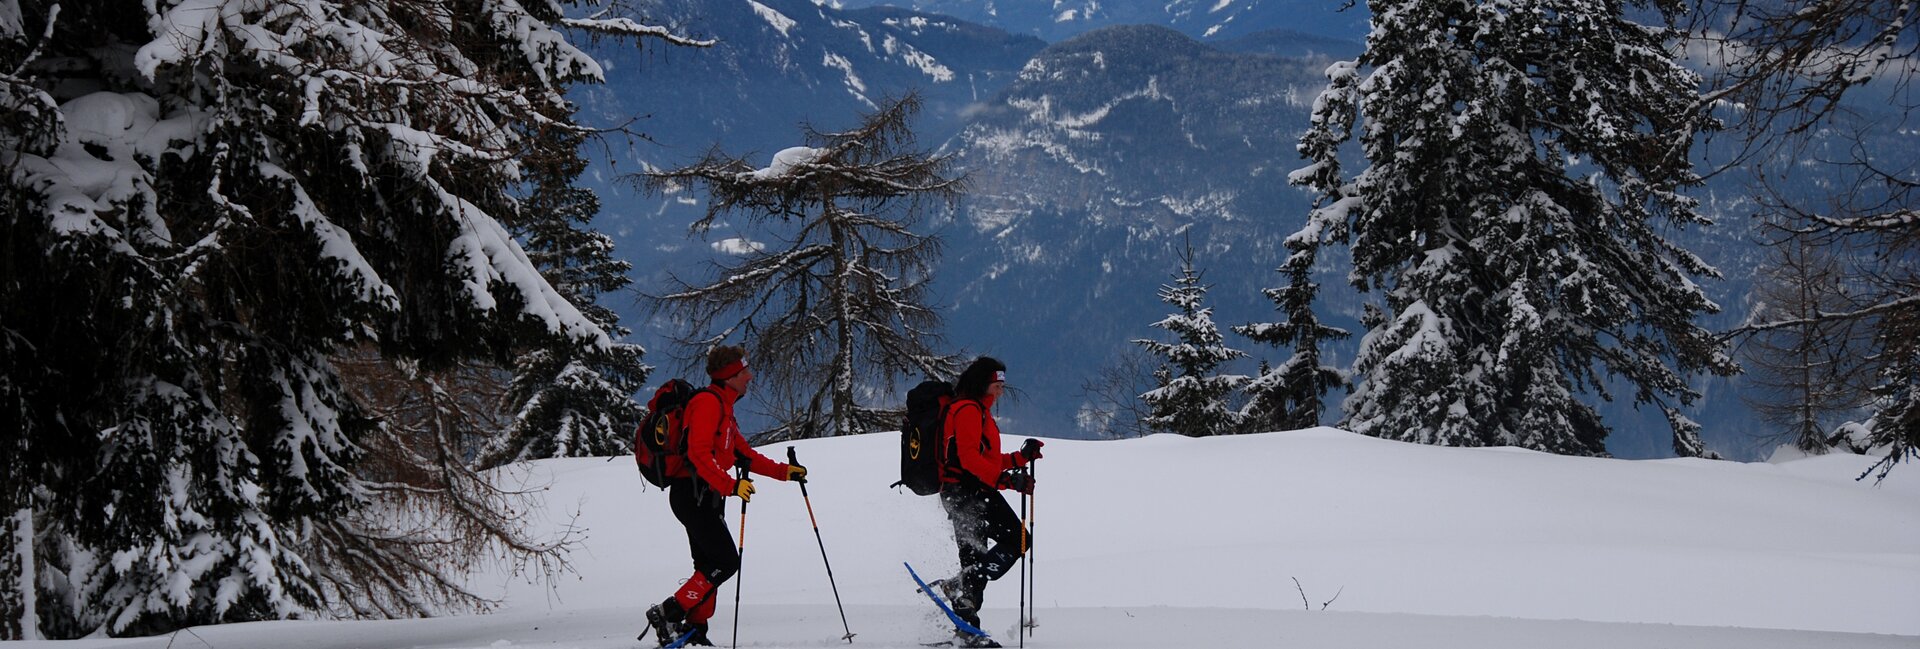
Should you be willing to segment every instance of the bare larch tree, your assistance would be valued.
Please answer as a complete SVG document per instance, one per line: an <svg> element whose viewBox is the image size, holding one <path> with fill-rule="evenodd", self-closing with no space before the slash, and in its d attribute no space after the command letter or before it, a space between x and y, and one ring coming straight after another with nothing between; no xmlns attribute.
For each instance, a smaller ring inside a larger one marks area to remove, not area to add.
<svg viewBox="0 0 1920 649"><path fill-rule="evenodd" d="M692 225L691 232L704 235L721 215L739 215L775 244L747 246L740 260L713 263L711 279L695 283L674 275L668 292L647 297L654 314L670 315L691 328L679 339L681 355L690 356L729 339L745 341L778 423L762 440L855 434L894 424L898 410L862 405L863 389L890 387L897 374L949 377L956 372L956 356L935 351L942 343L939 314L927 305L931 266L939 252L939 239L913 231L930 205L950 205L963 191L964 179L950 174L949 157L917 150L909 123L921 104L911 93L867 115L852 131L824 132L804 126L805 145L779 150L768 167L760 168L716 149L691 166L646 175L648 190L667 194L691 184L705 189L709 199L706 214Z"/></svg>
<svg viewBox="0 0 1920 649"><path fill-rule="evenodd" d="M1877 0L1791 0L1775 3L1751 3L1738 0L1704 0L1701 15L1718 22L1696 31L1723 72L1705 102L1736 107L1735 122L1747 146L1741 159L1771 160L1780 177L1804 174L1806 162L1833 176L1825 195L1806 199L1768 184L1761 191L1759 217L1788 228L1781 245L1812 244L1841 260L1841 284L1855 290L1842 308L1821 307L1805 314L1748 323L1724 334L1728 338L1843 324L1865 328L1871 338L1861 373L1875 378L1865 416L1841 425L1833 436L1854 439L1886 455L1870 472L1882 477L1903 459L1920 456L1920 206L1920 169L1910 154L1892 154L1878 143L1910 126L1920 101L1913 83L1920 74L1920 3Z"/></svg>

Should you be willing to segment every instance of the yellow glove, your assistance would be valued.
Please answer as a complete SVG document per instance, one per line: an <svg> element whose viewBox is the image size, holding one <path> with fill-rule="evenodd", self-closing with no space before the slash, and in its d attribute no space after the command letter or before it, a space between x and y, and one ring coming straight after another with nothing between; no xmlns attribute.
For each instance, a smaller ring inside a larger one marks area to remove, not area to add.
<svg viewBox="0 0 1920 649"><path fill-rule="evenodd" d="M734 495L745 501L750 502L752 496L756 491L751 480L745 478L736 480L734 491Z"/></svg>
<svg viewBox="0 0 1920 649"><path fill-rule="evenodd" d="M789 481L804 481L808 474L808 470L803 466L796 464L792 464L788 467L786 479Z"/></svg>

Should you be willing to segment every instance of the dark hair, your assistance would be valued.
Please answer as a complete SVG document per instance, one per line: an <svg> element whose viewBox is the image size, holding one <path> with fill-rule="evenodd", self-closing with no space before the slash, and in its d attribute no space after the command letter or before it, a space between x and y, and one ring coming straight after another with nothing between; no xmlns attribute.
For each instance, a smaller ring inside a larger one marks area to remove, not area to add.
<svg viewBox="0 0 1920 649"><path fill-rule="evenodd" d="M995 373L1006 370L1007 366L996 359L986 356L981 356L968 366L956 381L955 390L957 398L978 398L984 395L988 387L995 379Z"/></svg>
<svg viewBox="0 0 1920 649"><path fill-rule="evenodd" d="M745 348L741 346L720 346L712 348L707 354L706 373L711 375L745 356L746 352Z"/></svg>

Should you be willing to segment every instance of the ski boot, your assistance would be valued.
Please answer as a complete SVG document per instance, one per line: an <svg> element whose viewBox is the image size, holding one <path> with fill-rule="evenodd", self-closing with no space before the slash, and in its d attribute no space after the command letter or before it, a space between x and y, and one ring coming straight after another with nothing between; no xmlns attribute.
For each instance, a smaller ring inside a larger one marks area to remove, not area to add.
<svg viewBox="0 0 1920 649"><path fill-rule="evenodd" d="M684 646L715 646L708 636L709 624L705 622L691 622L686 626L693 632Z"/></svg>
<svg viewBox="0 0 1920 649"><path fill-rule="evenodd" d="M927 585L941 595L948 605L956 610L970 609L977 608L971 598L967 596L961 579L957 577L936 580Z"/></svg>
<svg viewBox="0 0 1920 649"><path fill-rule="evenodd" d="M962 631L956 629L952 643L952 647L963 648L999 648L1003 646L988 636L976 635Z"/></svg>
<svg viewBox="0 0 1920 649"><path fill-rule="evenodd" d="M692 627L684 621L684 610L675 599L669 598L660 604L650 607L646 613L650 628L656 637L657 646L664 647L672 643L688 632ZM637 640L646 637L644 633Z"/></svg>

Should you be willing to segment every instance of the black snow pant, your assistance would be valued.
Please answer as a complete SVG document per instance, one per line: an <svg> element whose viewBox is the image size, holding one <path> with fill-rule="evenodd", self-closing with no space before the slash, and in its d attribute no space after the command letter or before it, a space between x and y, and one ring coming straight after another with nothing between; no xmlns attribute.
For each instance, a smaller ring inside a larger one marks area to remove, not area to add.
<svg viewBox="0 0 1920 649"><path fill-rule="evenodd" d="M700 580L690 578L689 585L698 591L680 599L689 621L702 625L712 615L718 586L737 574L741 564L738 552L725 520L726 499L697 478L682 478L674 481L669 488L670 508L687 532L694 570L707 583L694 585Z"/></svg>
<svg viewBox="0 0 1920 649"><path fill-rule="evenodd" d="M980 624L978 614L987 584L1004 576L1024 554L1022 524L1006 500L997 490L989 489L974 480L961 483L943 485L941 496L942 503L954 527L961 568L961 594L951 603L956 613L976 627Z"/></svg>

